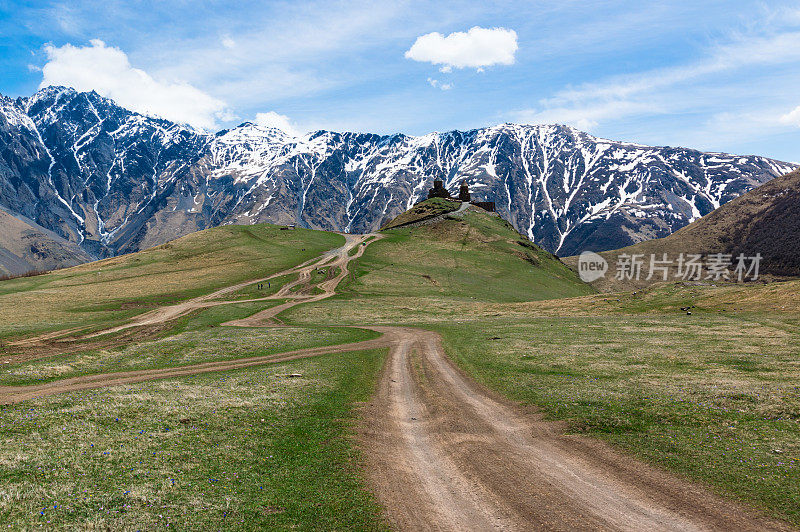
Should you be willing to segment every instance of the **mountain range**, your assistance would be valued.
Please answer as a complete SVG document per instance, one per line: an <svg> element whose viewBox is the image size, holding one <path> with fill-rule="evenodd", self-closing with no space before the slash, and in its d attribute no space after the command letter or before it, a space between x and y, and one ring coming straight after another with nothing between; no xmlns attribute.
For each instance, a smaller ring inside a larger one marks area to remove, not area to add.
<svg viewBox="0 0 800 532"><path fill-rule="evenodd" d="M49 86L26 98L0 98L0 205L8 213L56 235L61 242L76 245L88 255L99 258L143 249L207 227L229 224L294 223L313 228L350 232L373 231L425 197L434 179L441 179L453 194L463 180L469 184L474 199L495 202L499 213L523 234L547 250L569 256L585 249L604 251L667 235L761 184L794 169L796 165L762 157L710 153L684 148L654 147L602 139L563 125L501 125L479 129L416 136L318 131L297 137L249 122L212 134L165 120L134 113L97 94Z"/></svg>
<svg viewBox="0 0 800 532"><path fill-rule="evenodd" d="M800 170L774 179L742 195L667 237L645 241L622 249L606 251L599 254L609 263L609 271L591 284L604 291L616 291L641 288L665 280L663 270L651 277L649 260L666 260L667 273L666 280L675 281L687 280L681 274L677 260L682 255L698 255L704 264L720 253L730 264L725 278L737 279L736 269L738 256L745 256L744 266L749 270L752 265L752 258L759 254L758 271L753 270L744 278L749 279L765 277L772 279L796 278L800 275ZM622 256L638 256L642 259L641 277L617 276L615 270ZM710 284L715 281L708 271L703 271L697 280ZM566 264L578 270L578 256L565 258Z"/></svg>

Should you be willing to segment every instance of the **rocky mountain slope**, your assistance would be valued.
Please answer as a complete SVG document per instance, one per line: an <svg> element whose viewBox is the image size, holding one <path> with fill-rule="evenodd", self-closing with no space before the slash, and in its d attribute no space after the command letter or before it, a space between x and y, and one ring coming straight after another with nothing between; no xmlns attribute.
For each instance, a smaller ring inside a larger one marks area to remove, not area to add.
<svg viewBox="0 0 800 532"><path fill-rule="evenodd" d="M793 169L793 165L760 157L705 153L683 148L651 147L600 139L566 126L530 126L507 124L464 132L434 133L420 137L320 131L297 137L250 123L209 135L171 122L135 114L92 92L83 94L63 87L48 87L27 98L0 98L0 205L53 231L97 257L139 250L203 228L225 224L295 223L314 228L352 232L373 231L424 197L433 180L441 178L454 194L463 179L469 183L475 200L496 201L498 212L524 234L546 249L567 256L583 249L606 250L657 237L665 236L756 186Z"/></svg>
<svg viewBox="0 0 800 532"><path fill-rule="evenodd" d="M800 277L800 170L774 179L746 193L667 237L643 242L624 248L599 253L611 266L606 275L592 284L604 290L618 290L641 287L665 280L661 269L649 279L650 257L655 256L657 260L663 260L665 254L669 269L666 280L683 280L713 282L729 280L738 282L738 256L744 255L742 281L749 281L756 277ZM637 279L617 274L615 266L623 255L642 257L641 277ZM708 263L721 253L729 264L720 277L708 270ZM682 253L688 260L689 254L702 257L696 260L704 266L699 270L691 270L687 267L679 268L678 260ZM578 268L578 257L568 257L565 261L574 268ZM749 271L757 253L761 257L758 263L758 271Z"/></svg>
<svg viewBox="0 0 800 532"><path fill-rule="evenodd" d="M0 207L0 276L11 276L20 275L31 272L38 272L76 265L92 260L92 257L76 244L68 241L29 220L15 216Z"/></svg>

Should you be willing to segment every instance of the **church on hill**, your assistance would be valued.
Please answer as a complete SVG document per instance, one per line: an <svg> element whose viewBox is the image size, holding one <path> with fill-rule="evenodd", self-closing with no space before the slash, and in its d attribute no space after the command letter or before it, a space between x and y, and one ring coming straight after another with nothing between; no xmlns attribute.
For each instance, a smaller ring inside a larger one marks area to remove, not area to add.
<svg viewBox="0 0 800 532"><path fill-rule="evenodd" d="M495 212L495 202L480 202L471 200L471 194L469 190L469 186L465 180L462 181L459 190L458 198L453 198L444 186L443 181L438 179L434 181L433 188L429 189L428 195L428 199L437 198L441 198L466 202L484 209L490 212Z"/></svg>

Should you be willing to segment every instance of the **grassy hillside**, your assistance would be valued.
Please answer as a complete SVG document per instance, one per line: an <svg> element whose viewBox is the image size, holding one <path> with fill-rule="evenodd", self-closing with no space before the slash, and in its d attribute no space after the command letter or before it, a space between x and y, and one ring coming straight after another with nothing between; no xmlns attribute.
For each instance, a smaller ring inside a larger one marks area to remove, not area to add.
<svg viewBox="0 0 800 532"><path fill-rule="evenodd" d="M344 237L332 233L302 229L283 231L277 226L263 224L251 226L225 226L198 232L143 252L102 260L36 277L0 281L0 338L82 325L115 323L152 308L209 292L221 287L283 270L344 244Z"/></svg>
<svg viewBox="0 0 800 532"><path fill-rule="evenodd" d="M370 246L356 269L356 282L348 286L349 290L362 295L474 298L486 301L520 301L580 295L592 292L554 256L531 243L501 218L476 208L470 208L459 218L447 218L434 224L412 228L385 230L386 237Z"/></svg>
<svg viewBox="0 0 800 532"><path fill-rule="evenodd" d="M391 322L415 325L441 332L448 355L463 369L490 388L517 401L541 408L549 418L566 422L568 430L603 439L636 456L705 483L718 492L753 504L769 513L800 524L800 442L797 357L800 352L800 281L752 285L704 285L672 283L623 294L596 294L566 281L573 278L568 271L561 277L561 265L532 250L545 267L528 277L530 263L518 259L510 232L497 232L503 221L480 213L468 213L463 221L449 219L439 224L386 231L387 238L368 249L343 297L291 310L291 319L301 323ZM572 290L585 295L558 298ZM690 316L680 308L692 307Z"/></svg>
<svg viewBox="0 0 800 532"><path fill-rule="evenodd" d="M450 320L467 305L483 302L515 302L577 296L594 293L594 289L584 283L556 257L529 242L500 217L472 207L457 217L449 215L433 224L382 230L384 237L368 246L364 254L351 268L352 275L340 288L338 296L323 303L306 305L289 311L285 316L290 319L297 317L305 323L323 322L328 323L423 323L429 320Z"/></svg>
<svg viewBox="0 0 800 532"><path fill-rule="evenodd" d="M161 529L176 525L183 529L385 529L378 507L357 476L359 461L349 439L354 405L370 397L385 351L373 350L264 366L71 393L28 401L18 405L0 405L0 485L0 521L21 530L33 527L124 530ZM290 268L345 243L341 235L308 230L282 231L274 226L223 227L201 232L141 253L110 259L38 277L0 282L0 299L6 335L91 324L113 325L136 313ZM153 369L262 356L290 350L346 343L377 337L377 333L358 329L314 327L246 328L220 327L229 320L248 316L282 301L241 301L196 311L171 322L157 335L131 336L101 347L80 341L55 347L65 350L36 360L3 364L0 385L24 385L108 372ZM232 295L232 301L273 292L288 279L279 277L269 291L247 286ZM0 354L8 355L16 348L0 344ZM41 346L33 346L28 354L41 357Z"/></svg>
<svg viewBox="0 0 800 532"><path fill-rule="evenodd" d="M604 279L593 283L596 287L608 291L643 287L651 283L644 279L619 281L614 278L614 266L620 254L642 254L647 261L653 253L660 258L667 252L668 259L677 259L680 253L694 253L706 256L713 253L724 253L736 257L741 253L750 256L760 253L763 257L760 266L760 273L768 276L789 277L800 277L800 171L796 171L765 183L665 238L647 241L621 249L599 253L609 262L611 270ZM577 263L577 257L570 257L564 261L574 267ZM670 270L670 279L676 274L676 266ZM656 276L655 280L663 280L663 276Z"/></svg>
<svg viewBox="0 0 800 532"><path fill-rule="evenodd" d="M419 203L407 211L398 216L385 225L382 229L389 229L413 223L422 221L457 210L462 205L460 201L444 199L445 198L432 198Z"/></svg>
<svg viewBox="0 0 800 532"><path fill-rule="evenodd" d="M266 293L248 286L229 296L237 303L206 309L175 321L165 338L134 339L127 345L65 353L47 359L5 366L0 382L21 384L114 370L174 366L371 338L371 332L322 325L392 323L418 325L441 333L448 356L484 385L521 403L540 407L550 418L564 421L569 430L602 438L643 459L700 480L719 492L742 499L800 525L800 406L797 383L800 378L800 281L759 285L662 284L623 294L599 294L554 256L529 243L498 216L472 208L425 225L388 228L353 264L336 297L295 307L279 317L295 327L261 330L218 326L278 303L240 301L276 290L289 279L276 279ZM68 394L1 408L0 481L13 496L0 497L0 520L22 528L41 523L68 528L164 528L167 522L197 528L381 529L380 509L361 483L359 457L350 444L354 406L370 397L385 353L379 350L323 356L289 363ZM306 230L282 231L272 226L218 227L139 254L111 259L43 276L0 283L0 334L64 327L87 321L111 324L153 307L279 271L342 244L342 236ZM311 280L325 279L331 272L314 271Z"/></svg>

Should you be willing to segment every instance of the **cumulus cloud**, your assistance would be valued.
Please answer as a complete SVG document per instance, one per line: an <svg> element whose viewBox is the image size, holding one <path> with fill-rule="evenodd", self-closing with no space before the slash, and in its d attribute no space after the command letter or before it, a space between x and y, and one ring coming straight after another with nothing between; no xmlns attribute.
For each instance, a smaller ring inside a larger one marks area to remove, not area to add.
<svg viewBox="0 0 800 532"><path fill-rule="evenodd" d="M108 46L101 40L92 40L88 46L74 46L69 44L59 47L48 44L45 48L48 60L42 69L43 78L40 87L55 85L69 86L81 91L95 91L101 95L113 99L120 105L133 111L191 125L197 128L216 129L218 120L229 120L233 118L224 102L186 83L156 80L144 71L133 67L130 63L126 54L119 48Z"/></svg>
<svg viewBox="0 0 800 532"><path fill-rule="evenodd" d="M221 40L221 44L227 49L232 49L236 47L236 42L229 36L224 36Z"/></svg>
<svg viewBox="0 0 800 532"><path fill-rule="evenodd" d="M428 82L432 87L440 89L444 91L449 90L454 86L450 83L443 83L436 79L433 79L429 77L427 80Z"/></svg>
<svg viewBox="0 0 800 532"><path fill-rule="evenodd" d="M515 54L518 48L516 31L503 28L484 28L476 26L465 32L455 32L445 36L437 32L430 33L418 37L409 50L405 52L405 57L420 62L429 62L435 65L441 65L441 72L449 72L454 68L474 68L478 69L495 65L509 65L515 62Z"/></svg>
<svg viewBox="0 0 800 532"><path fill-rule="evenodd" d="M256 118L256 123L261 126L279 129L293 136L299 136L301 133L288 116L280 114L274 111L271 111L263 113L257 113Z"/></svg>

